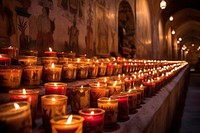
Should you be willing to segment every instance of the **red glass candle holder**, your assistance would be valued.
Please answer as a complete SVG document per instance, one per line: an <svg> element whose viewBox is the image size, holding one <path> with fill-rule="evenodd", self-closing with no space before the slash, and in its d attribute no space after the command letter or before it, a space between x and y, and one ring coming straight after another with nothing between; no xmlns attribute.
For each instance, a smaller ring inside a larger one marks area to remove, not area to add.
<svg viewBox="0 0 200 133"><path fill-rule="evenodd" d="M129 120L129 115L128 117L129 113L129 109L128 96L127 94L116 94L118 95L113 95L110 97L118 100L118 121L121 122Z"/></svg>
<svg viewBox="0 0 200 133"><path fill-rule="evenodd" d="M11 59L9 55L4 54L0 54L0 65L7 66L11 65Z"/></svg>
<svg viewBox="0 0 200 133"><path fill-rule="evenodd" d="M66 95L67 84L66 83L58 82L49 82L44 84L45 88L45 94L53 94Z"/></svg>
<svg viewBox="0 0 200 133"><path fill-rule="evenodd" d="M18 90L10 90L9 93L10 101L14 102L17 101L26 101L30 103L31 107L31 108L32 124L35 125L35 122L37 114L38 100L39 90L29 89L22 89Z"/></svg>
<svg viewBox="0 0 200 133"><path fill-rule="evenodd" d="M16 59L18 58L19 53L19 49L15 47L9 46L10 47L2 48L2 53L5 54L9 55L11 58Z"/></svg>
<svg viewBox="0 0 200 133"><path fill-rule="evenodd" d="M129 114L133 114L137 112L136 108L137 106L137 94L133 91L130 89L130 90L123 93L128 95L129 110Z"/></svg>
<svg viewBox="0 0 200 133"><path fill-rule="evenodd" d="M97 108L85 108L81 110L80 109L79 114L84 117L83 128L83 133L102 133L103 131L104 121L104 117L105 111L103 109Z"/></svg>
<svg viewBox="0 0 200 133"><path fill-rule="evenodd" d="M113 64L112 63L108 63L107 65L106 74L108 76L112 76L113 72Z"/></svg>

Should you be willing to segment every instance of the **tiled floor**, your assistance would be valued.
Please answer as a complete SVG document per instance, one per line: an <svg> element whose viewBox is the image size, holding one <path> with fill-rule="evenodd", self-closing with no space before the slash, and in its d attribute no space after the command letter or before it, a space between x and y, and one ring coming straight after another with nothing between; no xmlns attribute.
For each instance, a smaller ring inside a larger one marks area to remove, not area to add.
<svg viewBox="0 0 200 133"><path fill-rule="evenodd" d="M191 73L190 76L188 90L186 94L186 99L182 101L182 106L180 106L180 107L177 112L178 112L176 116L177 117L174 122L173 124L172 133L200 133L200 73Z"/></svg>

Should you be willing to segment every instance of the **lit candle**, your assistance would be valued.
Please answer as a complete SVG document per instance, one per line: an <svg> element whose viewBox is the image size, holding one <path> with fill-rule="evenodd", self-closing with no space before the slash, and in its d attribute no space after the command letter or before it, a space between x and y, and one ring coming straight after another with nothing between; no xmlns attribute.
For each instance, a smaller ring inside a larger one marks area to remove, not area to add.
<svg viewBox="0 0 200 133"><path fill-rule="evenodd" d="M58 116L54 117L50 120L52 129L52 133L82 133L83 123L84 118L82 116L76 115L64 115L62 116Z"/></svg>
<svg viewBox="0 0 200 133"><path fill-rule="evenodd" d="M44 84L45 88L45 94L53 94L66 95L67 84L66 83L58 82L49 82Z"/></svg>
<svg viewBox="0 0 200 133"><path fill-rule="evenodd" d="M37 113L38 100L39 90L29 89L22 89L18 90L10 90L9 93L10 101L25 101L29 102L31 106L31 110L32 120L33 126L35 123L35 121Z"/></svg>
<svg viewBox="0 0 200 133"><path fill-rule="evenodd" d="M9 55L11 58L17 59L19 54L19 49L15 47L9 46L10 47L2 48L2 53L5 54Z"/></svg>
<svg viewBox="0 0 200 133"><path fill-rule="evenodd" d="M7 66L11 65L11 60L10 56L9 56L5 54L0 54L0 65L4 65Z"/></svg>
<svg viewBox="0 0 200 133"><path fill-rule="evenodd" d="M122 89L121 90L121 85L118 84L118 81L114 81L114 82L111 86L110 83L107 87L109 90L109 96L120 93Z"/></svg>
<svg viewBox="0 0 200 133"><path fill-rule="evenodd" d="M41 57L41 61L43 65L49 65L53 63L56 64L58 63L58 57Z"/></svg>
<svg viewBox="0 0 200 133"><path fill-rule="evenodd" d="M151 97L153 94L155 87L155 83L150 81L150 79L148 79L147 82L143 82L143 85L147 87L147 91L146 94L147 92L146 96L148 97Z"/></svg>
<svg viewBox="0 0 200 133"><path fill-rule="evenodd" d="M105 111L103 109L97 108L83 108L85 109L81 109L79 112L80 115L84 117L83 128L83 133L102 133L103 131L104 121L104 117Z"/></svg>
<svg viewBox="0 0 200 133"><path fill-rule="evenodd" d="M37 57L35 56L20 56L18 60L18 63L23 66L34 65L38 64L37 63Z"/></svg>
<svg viewBox="0 0 200 133"><path fill-rule="evenodd" d="M54 51L53 51L51 47L49 47L49 51L45 51L45 56L51 57L55 57L56 56L56 52Z"/></svg>
<svg viewBox="0 0 200 133"><path fill-rule="evenodd" d="M113 75L117 75L119 71L119 65L116 63L114 63L113 68Z"/></svg>
<svg viewBox="0 0 200 133"><path fill-rule="evenodd" d="M7 91L9 89L14 88L18 88L20 86L22 73L22 69L21 67L13 66L0 66L0 76L1 78L0 83L0 87L2 87L1 90Z"/></svg>
<svg viewBox="0 0 200 133"><path fill-rule="evenodd" d="M56 116L59 116L66 115L67 105L67 101L68 97L63 95L45 95L41 97L42 113L43 122L43 126L44 126L46 131L49 132L51 132L51 128L50 119Z"/></svg>
<svg viewBox="0 0 200 133"><path fill-rule="evenodd" d="M107 76L111 76L113 73L113 64L112 63L108 63L107 65L106 74Z"/></svg>
<svg viewBox="0 0 200 133"><path fill-rule="evenodd" d="M127 94L123 94L119 93L121 94L112 95L111 98L119 100L118 101L118 121L121 122L129 120L129 115L128 117L129 113L129 108L128 99L128 95Z"/></svg>
<svg viewBox="0 0 200 133"><path fill-rule="evenodd" d="M81 63L77 63L77 76L76 74L77 77L75 78L80 79L86 79L88 76L88 68L87 64Z"/></svg>
<svg viewBox="0 0 200 133"><path fill-rule="evenodd" d="M105 110L104 123L104 131L111 131L116 130L118 126L117 122L118 110L118 100L116 99L105 97L101 97L103 98L99 98L98 101L98 108L102 108L101 109Z"/></svg>
<svg viewBox="0 0 200 133"><path fill-rule="evenodd" d="M20 102L12 102L0 105L0 126L1 132L12 133L32 133L32 122L31 117L30 104L28 102L22 101Z"/></svg>
<svg viewBox="0 0 200 133"><path fill-rule="evenodd" d="M41 84L41 80L42 74L43 66L25 66L24 68L23 66L22 79L22 83L25 85L39 85Z"/></svg>
<svg viewBox="0 0 200 133"><path fill-rule="evenodd" d="M64 81L72 81L76 79L77 71L77 64L65 64L64 66L63 64L62 78Z"/></svg>
<svg viewBox="0 0 200 133"><path fill-rule="evenodd" d="M102 63L99 64L98 72L98 76L105 76L106 72L106 68L107 68L106 64Z"/></svg>
<svg viewBox="0 0 200 133"><path fill-rule="evenodd" d="M62 65L56 65L53 63L50 65L48 65L44 66L44 80L47 82L56 81L60 81L61 79Z"/></svg>
<svg viewBox="0 0 200 133"><path fill-rule="evenodd" d="M72 112L78 114L78 111L81 109L90 107L90 87L86 87L82 85L82 86L79 87L79 86L72 89L71 92L71 108Z"/></svg>
<svg viewBox="0 0 200 133"><path fill-rule="evenodd" d="M105 88L108 87L106 85L99 82L96 84L90 84L91 89L90 90L90 106L93 107L97 107L98 106L97 103L97 99L101 97L105 97L109 96L109 89Z"/></svg>
<svg viewBox="0 0 200 133"><path fill-rule="evenodd" d="M127 91L123 93L128 95L129 112L129 114L133 114L136 113L137 99L137 94L133 91L131 90L133 89L130 89Z"/></svg>
<svg viewBox="0 0 200 133"><path fill-rule="evenodd" d="M142 102L142 98L141 94L142 96L141 91L137 91L139 90L135 87L134 86L132 90L131 88L131 93L135 93L137 97L137 104L136 102L137 108L138 108L142 107L140 105Z"/></svg>
<svg viewBox="0 0 200 133"><path fill-rule="evenodd" d="M88 78L96 78L98 73L98 65L94 64L89 64L88 67Z"/></svg>

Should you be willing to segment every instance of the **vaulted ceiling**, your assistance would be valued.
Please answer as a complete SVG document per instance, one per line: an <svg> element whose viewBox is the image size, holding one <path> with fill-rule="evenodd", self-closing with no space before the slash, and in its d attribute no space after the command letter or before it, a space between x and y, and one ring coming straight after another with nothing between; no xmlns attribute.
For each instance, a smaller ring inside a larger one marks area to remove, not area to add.
<svg viewBox="0 0 200 133"><path fill-rule="evenodd" d="M167 6L166 9L162 10L162 11L161 15L164 22L167 23L167 22L171 24L170 25L176 32L176 39L180 37L183 39L182 44L191 45L194 43L195 44L200 45L200 0L164 0L167 2ZM169 22L169 17L172 15L174 18L175 19L171 22ZM157 0L160 1L162 0Z"/></svg>

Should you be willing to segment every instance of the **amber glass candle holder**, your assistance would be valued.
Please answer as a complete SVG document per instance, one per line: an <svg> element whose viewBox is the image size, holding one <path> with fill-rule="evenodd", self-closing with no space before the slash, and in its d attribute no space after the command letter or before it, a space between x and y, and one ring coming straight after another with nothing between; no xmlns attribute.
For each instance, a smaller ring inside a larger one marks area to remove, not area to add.
<svg viewBox="0 0 200 133"><path fill-rule="evenodd" d="M41 61L43 65L48 65L53 63L56 64L58 63L58 57L41 57Z"/></svg>
<svg viewBox="0 0 200 133"><path fill-rule="evenodd" d="M37 57L35 56L20 56L18 59L18 63L23 66L25 66L36 65L37 63Z"/></svg>
<svg viewBox="0 0 200 133"><path fill-rule="evenodd" d="M98 65L96 64L88 64L88 78L96 78L98 73Z"/></svg>
<svg viewBox="0 0 200 133"><path fill-rule="evenodd" d="M41 80L42 76L43 66L25 66L24 68L23 66L22 79L22 83L25 85L31 85L29 86L35 85L39 85L41 84Z"/></svg>
<svg viewBox="0 0 200 133"><path fill-rule="evenodd" d="M22 68L17 66L0 66L0 84L1 90L4 90L5 91L9 89L18 88L20 86L22 73Z"/></svg>
<svg viewBox="0 0 200 133"><path fill-rule="evenodd" d="M107 67L108 66L104 63L100 63L99 65L98 72L98 76L105 76Z"/></svg>
<svg viewBox="0 0 200 133"><path fill-rule="evenodd" d="M105 110L104 123L104 131L112 131L118 129L119 124L118 126L117 122L118 110L118 100L116 99L106 97L102 97L98 99L98 108L100 108L104 110Z"/></svg>
<svg viewBox="0 0 200 133"><path fill-rule="evenodd" d="M82 86L78 86L74 88L71 91L71 109L73 113L78 114L78 111L84 108L89 108L90 106L90 87Z"/></svg>
<svg viewBox="0 0 200 133"><path fill-rule="evenodd" d="M59 57L58 64L62 65L66 65L72 62L72 59L71 58L63 57Z"/></svg>
<svg viewBox="0 0 200 133"><path fill-rule="evenodd" d="M62 75L62 79L65 81L72 81L76 79L77 71L77 64L66 64L64 65L63 66Z"/></svg>
<svg viewBox="0 0 200 133"><path fill-rule="evenodd" d="M60 81L61 80L62 66L63 65L56 65L52 63L51 65L45 65L44 68L44 76L43 74L44 78L43 76L45 82L47 82Z"/></svg>
<svg viewBox="0 0 200 133"><path fill-rule="evenodd" d="M31 116L30 105L29 103L24 101L19 101L21 102L12 102L0 105L0 126L1 132L12 133L32 133L32 123Z"/></svg>
<svg viewBox="0 0 200 133"><path fill-rule="evenodd" d="M84 118L82 116L78 115L62 115L64 116L59 116L53 117L50 121L51 123L52 133L82 133L83 131L83 124Z"/></svg>
<svg viewBox="0 0 200 133"><path fill-rule="evenodd" d="M105 111L103 109L97 108L83 108L85 109L81 109L79 112L80 115L84 118L83 125L83 133L101 133L103 132L104 122L104 117Z"/></svg>
<svg viewBox="0 0 200 133"><path fill-rule="evenodd" d="M67 105L67 101L68 97L63 95L55 95L51 94L53 95L45 95L41 97L42 112L43 124L44 127L47 132L51 132L51 126L50 121L53 117L58 116L66 115Z"/></svg>
<svg viewBox="0 0 200 133"><path fill-rule="evenodd" d="M86 79L88 76L88 65L83 63L79 63L77 66L77 76L76 74L77 79Z"/></svg>

